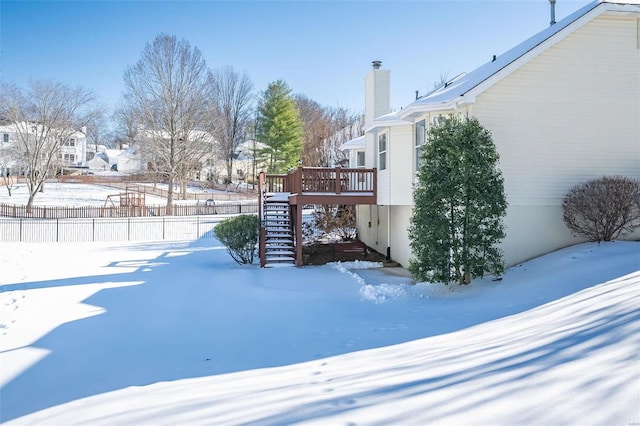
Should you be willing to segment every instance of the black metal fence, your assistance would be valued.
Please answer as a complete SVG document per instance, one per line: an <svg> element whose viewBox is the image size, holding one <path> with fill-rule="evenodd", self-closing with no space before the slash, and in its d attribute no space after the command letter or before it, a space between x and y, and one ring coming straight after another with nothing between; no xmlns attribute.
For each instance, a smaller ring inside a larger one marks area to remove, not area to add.
<svg viewBox="0 0 640 426"><path fill-rule="evenodd" d="M175 204L169 212L166 206L109 206L105 207L91 206L66 207L62 206L33 206L28 210L25 205L0 204L0 217L51 219L87 218L149 217L166 216L184 216L226 214L257 214L258 206L257 201L214 203L203 202L198 204Z"/></svg>
<svg viewBox="0 0 640 426"><path fill-rule="evenodd" d="M226 216L214 215L207 216L180 216L109 218L42 219L17 218L0 218L0 243L7 242L81 242L104 241L148 241L171 240L189 240L214 237L213 228Z"/></svg>

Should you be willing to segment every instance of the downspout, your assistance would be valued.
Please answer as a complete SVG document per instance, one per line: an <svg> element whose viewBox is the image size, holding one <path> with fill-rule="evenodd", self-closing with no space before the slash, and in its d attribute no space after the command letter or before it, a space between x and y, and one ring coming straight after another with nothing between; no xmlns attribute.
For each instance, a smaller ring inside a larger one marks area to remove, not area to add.
<svg viewBox="0 0 640 426"><path fill-rule="evenodd" d="M391 231L390 222L391 218L390 211L390 205L387 205L387 245L386 256L386 260L389 261L391 260L391 249L390 245Z"/></svg>
<svg viewBox="0 0 640 426"><path fill-rule="evenodd" d="M389 261L391 260L391 253L390 240L391 232L390 221L391 223L390 206L391 200L389 200L389 204L387 204L387 239L386 260ZM390 156L391 148L391 135L390 128L387 128L388 133L387 144L387 156L386 154L387 160L388 188L391 189L391 154ZM389 197L391 197L391 193L389 193Z"/></svg>

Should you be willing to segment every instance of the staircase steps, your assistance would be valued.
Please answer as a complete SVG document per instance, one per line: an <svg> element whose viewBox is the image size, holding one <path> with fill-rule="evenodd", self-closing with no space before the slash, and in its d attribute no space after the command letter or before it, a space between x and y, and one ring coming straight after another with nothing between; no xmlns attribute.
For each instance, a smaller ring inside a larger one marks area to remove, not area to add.
<svg viewBox="0 0 640 426"><path fill-rule="evenodd" d="M263 208L263 226L265 230L265 267L295 266L295 245L293 232L291 224L290 209L287 197L283 197L280 193L272 196L267 196Z"/></svg>

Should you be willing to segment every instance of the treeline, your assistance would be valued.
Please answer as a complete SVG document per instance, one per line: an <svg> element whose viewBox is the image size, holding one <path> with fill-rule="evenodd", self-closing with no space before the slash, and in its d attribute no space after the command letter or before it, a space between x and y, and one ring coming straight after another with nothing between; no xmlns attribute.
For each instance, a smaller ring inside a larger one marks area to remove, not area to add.
<svg viewBox="0 0 640 426"><path fill-rule="evenodd" d="M79 129L84 129L89 144L100 145L129 145L151 172L161 174L169 183L168 207L172 205L174 184L183 183L192 178L206 165L219 168L223 165L226 181L231 181L239 145L247 141L253 141L251 155L259 168L272 172L284 172L301 164L307 166L326 166L345 163L345 159L338 147L343 143L362 134L363 116L344 108L323 106L304 96L295 94L284 80L276 80L261 91L256 90L247 74L236 71L232 66L210 69L198 48L172 35L161 34L145 45L137 62L123 71L124 91L121 101L111 114L97 102L92 91L53 82L32 82L25 90L10 84L2 84L0 117L8 123L32 123L12 134L11 149L0 150L0 163L17 164L29 173L27 178L32 199L59 164L60 147Z"/></svg>

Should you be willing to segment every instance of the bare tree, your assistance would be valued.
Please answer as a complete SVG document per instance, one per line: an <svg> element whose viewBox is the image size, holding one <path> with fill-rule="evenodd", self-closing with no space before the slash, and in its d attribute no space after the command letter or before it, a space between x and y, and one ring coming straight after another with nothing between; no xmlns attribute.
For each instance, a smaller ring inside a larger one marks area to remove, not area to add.
<svg viewBox="0 0 640 426"><path fill-rule="evenodd" d="M303 122L304 146L302 157L303 164L308 166L325 167L339 164L345 159L344 154L339 149L340 145L347 141L363 134L363 115L355 114L344 108L335 108L325 107L302 95L297 95L295 99L300 117Z"/></svg>
<svg viewBox="0 0 640 426"><path fill-rule="evenodd" d="M319 103L302 95L296 95L295 99L300 118L303 123L303 151L301 157L302 162L305 166L316 167L321 167L328 166L328 159L325 154L324 146L325 140L330 134L330 124L326 108L322 107Z"/></svg>
<svg viewBox="0 0 640 426"><path fill-rule="evenodd" d="M218 141L217 146L219 150L217 156L225 161L227 176L227 180L231 182L236 147L243 141L246 128L251 118L253 94L253 84L245 73L239 74L232 67L228 66L216 70L210 73L208 78L211 89L211 130Z"/></svg>
<svg viewBox="0 0 640 426"><path fill-rule="evenodd" d="M161 34L145 46L139 61L124 72L125 87L124 106L128 115L137 119L144 133L144 149L149 150L158 163L168 179L167 211L171 214L173 199L174 184L183 179L189 169L193 167L202 155L207 133L203 131L207 121L207 102L209 98L207 82L207 67L200 50L192 46L185 40L178 41L175 36Z"/></svg>
<svg viewBox="0 0 640 426"><path fill-rule="evenodd" d="M0 93L0 115L13 125L16 160L26 168L26 177L29 194L27 209L31 208L35 195L43 188L43 184L59 163L60 147L75 134L80 127L90 122L95 110L91 109L94 99L92 92L82 88L73 88L61 83L49 81L37 81L30 83L24 93L18 86L3 84Z"/></svg>
<svg viewBox="0 0 640 426"><path fill-rule="evenodd" d="M104 106L97 106L92 112L90 119L84 127L86 128L87 143L93 145L96 154L98 151L98 145L104 144L104 140L107 136L107 108ZM89 160L90 158L85 159Z"/></svg>

